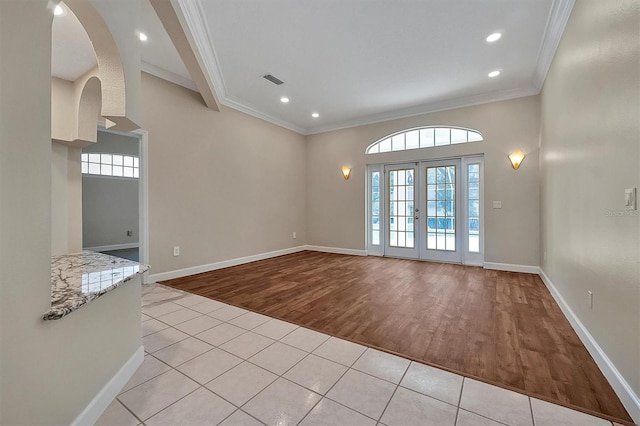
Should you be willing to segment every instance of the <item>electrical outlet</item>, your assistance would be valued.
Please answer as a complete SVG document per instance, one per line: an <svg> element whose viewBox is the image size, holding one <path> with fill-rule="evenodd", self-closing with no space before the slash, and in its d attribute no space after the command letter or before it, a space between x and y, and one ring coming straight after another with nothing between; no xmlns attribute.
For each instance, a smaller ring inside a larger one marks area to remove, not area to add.
<svg viewBox="0 0 640 426"><path fill-rule="evenodd" d="M173 249L173 256L176 257L180 255L180 247L178 246L174 246Z"/></svg>
<svg viewBox="0 0 640 426"><path fill-rule="evenodd" d="M502 209L502 202L500 201L493 201L493 209Z"/></svg>
<svg viewBox="0 0 640 426"><path fill-rule="evenodd" d="M297 235L295 231L292 233L292 238L295 239L297 238Z"/></svg>
<svg viewBox="0 0 640 426"><path fill-rule="evenodd" d="M589 309L593 309L593 292L589 290L588 293Z"/></svg>

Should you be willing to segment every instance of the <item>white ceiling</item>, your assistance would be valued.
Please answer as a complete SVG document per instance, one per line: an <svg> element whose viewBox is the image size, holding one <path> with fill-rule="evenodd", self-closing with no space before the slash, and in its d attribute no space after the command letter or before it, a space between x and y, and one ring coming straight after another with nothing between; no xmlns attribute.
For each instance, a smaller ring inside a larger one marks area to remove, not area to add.
<svg viewBox="0 0 640 426"><path fill-rule="evenodd" d="M184 29L192 36L221 103L302 133L307 134L439 110L539 93L574 0L323 0L233 0L177 0L188 27ZM140 29L150 37L142 46L142 70L191 88L196 88L148 0L142 0ZM66 58L55 44L78 44L70 30L60 30L57 21L54 25L53 74L73 81L72 61L64 60L65 67L55 58ZM278 87L261 77L269 72L286 83ZM486 36L495 31L504 33L500 40L491 44L485 41ZM486 75L497 68L502 74L493 80ZM278 101L282 95L292 99L287 105ZM321 114L317 120L311 117L312 111Z"/></svg>

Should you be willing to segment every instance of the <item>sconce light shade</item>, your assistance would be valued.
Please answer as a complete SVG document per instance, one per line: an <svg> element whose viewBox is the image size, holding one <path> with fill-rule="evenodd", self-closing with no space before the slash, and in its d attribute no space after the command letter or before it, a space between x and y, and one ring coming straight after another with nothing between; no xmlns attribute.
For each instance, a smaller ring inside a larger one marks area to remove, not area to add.
<svg viewBox="0 0 640 426"><path fill-rule="evenodd" d="M518 149L509 155L509 158L511 162L514 169L517 170L525 157L525 155L522 151Z"/></svg>
<svg viewBox="0 0 640 426"><path fill-rule="evenodd" d="M351 170L351 168L347 166L342 166L342 170L341 168L342 174L345 180L348 180L350 176Z"/></svg>

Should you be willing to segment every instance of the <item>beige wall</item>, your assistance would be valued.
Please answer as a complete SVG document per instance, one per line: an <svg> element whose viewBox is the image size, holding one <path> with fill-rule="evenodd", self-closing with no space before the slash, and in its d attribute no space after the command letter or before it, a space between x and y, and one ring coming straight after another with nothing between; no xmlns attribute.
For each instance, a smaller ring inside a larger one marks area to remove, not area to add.
<svg viewBox="0 0 640 426"><path fill-rule="evenodd" d="M149 133L149 220L150 262L153 274L212 263L301 245L305 240L305 154L306 148L304 136L225 107L219 113L206 108L199 94L143 73L142 87L143 127ZM181 246L180 257L172 257L172 246ZM297 239L292 238L293 231L297 232Z"/></svg>
<svg viewBox="0 0 640 426"><path fill-rule="evenodd" d="M538 266L539 262L539 210L538 165L539 99L534 96L524 98L440 112L308 136L307 169L307 216L308 244L361 250L365 250L365 173L367 164L423 159L432 159L484 153L485 163L485 262ZM364 156L366 147L380 138L397 131L423 125L450 125L476 129L484 135L484 142ZM507 157L509 153L518 148L528 154L519 170L513 170ZM353 166L351 178L346 182L339 171L343 163ZM502 201L502 210L492 210L492 200Z"/></svg>
<svg viewBox="0 0 640 426"><path fill-rule="evenodd" d="M53 141L51 145L52 153L51 162L52 240L51 253L55 255L59 254L74 253L81 251L82 247L82 181L80 163L80 149L70 147Z"/></svg>
<svg viewBox="0 0 640 426"><path fill-rule="evenodd" d="M544 86L542 97L541 167L542 207L542 252L547 255L541 266L568 304L635 391L640 395L640 231L638 211L624 212L624 189L640 186L639 158L640 116L640 62L639 49L640 19L637 1L577 0ZM588 307L588 289L594 293L593 310Z"/></svg>

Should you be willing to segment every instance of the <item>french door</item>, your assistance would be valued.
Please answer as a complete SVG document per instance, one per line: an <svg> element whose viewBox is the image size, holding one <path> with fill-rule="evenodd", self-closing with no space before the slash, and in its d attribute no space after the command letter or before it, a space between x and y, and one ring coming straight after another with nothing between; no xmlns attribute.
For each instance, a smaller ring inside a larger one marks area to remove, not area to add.
<svg viewBox="0 0 640 426"><path fill-rule="evenodd" d="M417 186L418 165L414 164L402 164L402 165L385 166L386 200L384 222L386 229L384 254L395 257L410 258L419 258L420 254L419 244L416 240L416 221L419 210L415 208L415 190Z"/></svg>
<svg viewBox="0 0 640 426"><path fill-rule="evenodd" d="M458 219L461 213L460 159L420 163L421 178L420 183L421 198L420 203L422 207L420 219L421 259L457 263L462 263L461 232Z"/></svg>
<svg viewBox="0 0 640 426"><path fill-rule="evenodd" d="M368 254L424 260L481 265L483 260L482 249L482 200L481 193L482 157L469 157L444 160L369 166Z"/></svg>

